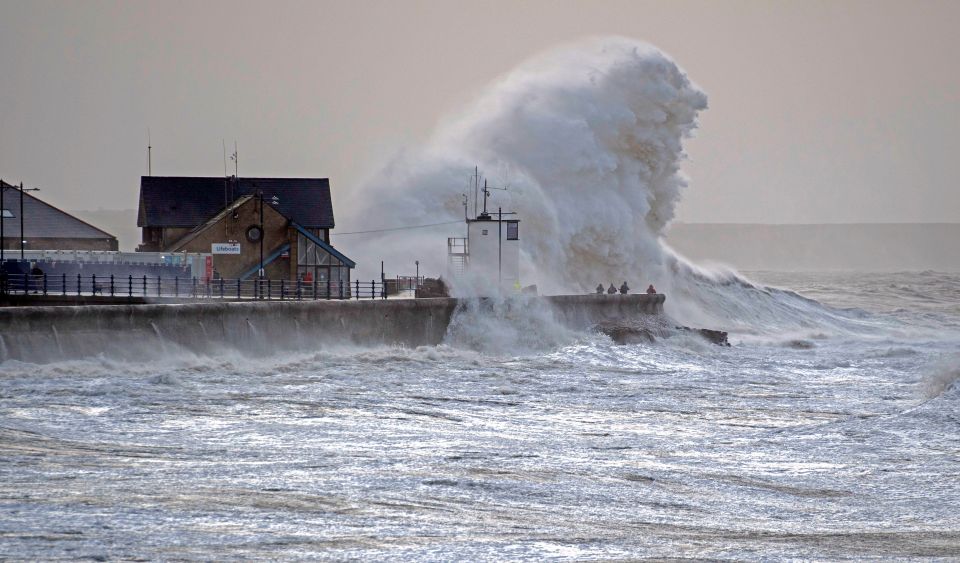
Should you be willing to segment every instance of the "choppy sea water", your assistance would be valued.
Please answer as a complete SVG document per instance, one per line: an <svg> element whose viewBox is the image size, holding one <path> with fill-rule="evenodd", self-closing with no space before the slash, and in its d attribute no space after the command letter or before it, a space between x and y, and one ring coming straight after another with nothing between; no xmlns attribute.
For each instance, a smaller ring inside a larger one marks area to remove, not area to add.
<svg viewBox="0 0 960 563"><path fill-rule="evenodd" d="M584 333L522 353L474 350L454 343L430 348L325 349L272 357L172 355L167 361L138 364L99 358L40 365L0 363L0 559L95 559L363 558L399 560L620 559L637 557L802 558L960 557L960 274L793 274L758 272L752 278L815 299L799 328L758 321L731 334L732 348L720 348L686 335L647 344L617 346L601 335Z"/></svg>

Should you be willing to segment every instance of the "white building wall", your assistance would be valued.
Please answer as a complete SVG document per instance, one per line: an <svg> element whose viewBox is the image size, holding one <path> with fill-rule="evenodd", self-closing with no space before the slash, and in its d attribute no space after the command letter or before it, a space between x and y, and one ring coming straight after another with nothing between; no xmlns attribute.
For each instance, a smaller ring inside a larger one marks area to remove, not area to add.
<svg viewBox="0 0 960 563"><path fill-rule="evenodd" d="M493 289L498 286L505 292L514 292L520 283L519 276L520 240L507 240L507 221L499 222L494 219L470 221L468 229L469 250L468 274L471 280L480 285L479 289ZM500 230L498 237L498 226Z"/></svg>

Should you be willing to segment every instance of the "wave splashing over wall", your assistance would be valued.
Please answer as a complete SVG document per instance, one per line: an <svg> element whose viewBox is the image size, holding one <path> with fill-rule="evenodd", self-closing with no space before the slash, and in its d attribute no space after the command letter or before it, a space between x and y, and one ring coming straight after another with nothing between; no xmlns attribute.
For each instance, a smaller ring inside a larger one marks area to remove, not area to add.
<svg viewBox="0 0 960 563"><path fill-rule="evenodd" d="M498 184L510 183L508 193L496 192L490 203L520 213L523 277L549 293L593 288L601 280L609 282L644 273L644 280L665 276L666 251L659 240L673 215L686 181L678 169L684 157L682 140L694 131L698 112L707 107L707 97L669 57L647 44L624 38L601 38L556 50L528 61L491 85L465 114L442 127L424 150L397 158L378 178L366 184L361 201L377 203L354 212L367 224L428 224L443 218L463 218L462 196L469 172L476 163ZM443 270L441 237L434 232L385 241L379 237L356 251L374 261L387 254L395 261L422 260L425 248L438 256L424 261L429 267Z"/></svg>

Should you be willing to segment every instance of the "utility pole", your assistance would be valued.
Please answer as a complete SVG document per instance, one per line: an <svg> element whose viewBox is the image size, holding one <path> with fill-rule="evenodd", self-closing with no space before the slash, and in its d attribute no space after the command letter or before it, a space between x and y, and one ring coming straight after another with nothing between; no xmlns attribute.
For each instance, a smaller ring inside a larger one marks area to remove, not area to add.
<svg viewBox="0 0 960 563"><path fill-rule="evenodd" d="M4 206L4 200L3 196L5 192L5 183L0 179L0 264L1 266L4 259L5 238L4 229L4 217L6 210Z"/></svg>
<svg viewBox="0 0 960 563"><path fill-rule="evenodd" d="M24 191L23 182L21 181L19 186L20 190L20 199L19 203L20 211L20 256L21 260L24 260L24 230L23 195Z"/></svg>
<svg viewBox="0 0 960 563"><path fill-rule="evenodd" d="M261 234L259 244L259 264L258 277L264 277L264 268L263 247L265 235L264 228L264 219L263 196L262 190L258 190L257 194L259 198L259 226Z"/></svg>
<svg viewBox="0 0 960 563"><path fill-rule="evenodd" d="M502 292L502 207L498 207L498 285L498 289Z"/></svg>
<svg viewBox="0 0 960 563"><path fill-rule="evenodd" d="M21 260L25 259L24 247L25 243L24 234L24 210L23 197L24 191L39 191L39 188L24 189L23 182L21 182L19 187L20 195L19 208L20 206L20 256Z"/></svg>

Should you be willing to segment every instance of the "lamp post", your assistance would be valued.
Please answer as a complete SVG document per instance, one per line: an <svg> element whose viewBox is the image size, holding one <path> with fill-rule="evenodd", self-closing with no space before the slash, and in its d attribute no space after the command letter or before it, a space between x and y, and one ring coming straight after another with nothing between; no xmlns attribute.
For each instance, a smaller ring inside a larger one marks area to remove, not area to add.
<svg viewBox="0 0 960 563"><path fill-rule="evenodd" d="M263 260L264 229L263 194L262 190L258 190L257 194L259 198L259 226L260 230L259 251L259 259L258 278L264 277L264 258Z"/></svg>
<svg viewBox="0 0 960 563"><path fill-rule="evenodd" d="M24 214L23 193L26 191L40 191L39 188L24 188L22 181L18 187L9 185L0 180L0 263L5 259L5 242L4 221L6 210L4 203L4 195L8 187L16 188L20 192L19 197L20 231L19 233L20 257L22 261L24 258L24 246L26 241L24 237Z"/></svg>
<svg viewBox="0 0 960 563"><path fill-rule="evenodd" d="M20 195L20 248L21 260L24 260L24 247L25 243L24 234L24 218L23 195L24 191L39 191L39 188L24 189L23 183L21 182L19 187ZM0 214L2 214L1 210Z"/></svg>
<svg viewBox="0 0 960 563"><path fill-rule="evenodd" d="M0 179L0 263L1 265L5 257L4 253L5 251L5 244L4 221L6 210L4 206L4 200L3 195L5 191L5 183Z"/></svg>
<svg viewBox="0 0 960 563"><path fill-rule="evenodd" d="M415 284L415 289L419 287L419 260L416 260L415 263L416 267Z"/></svg>

